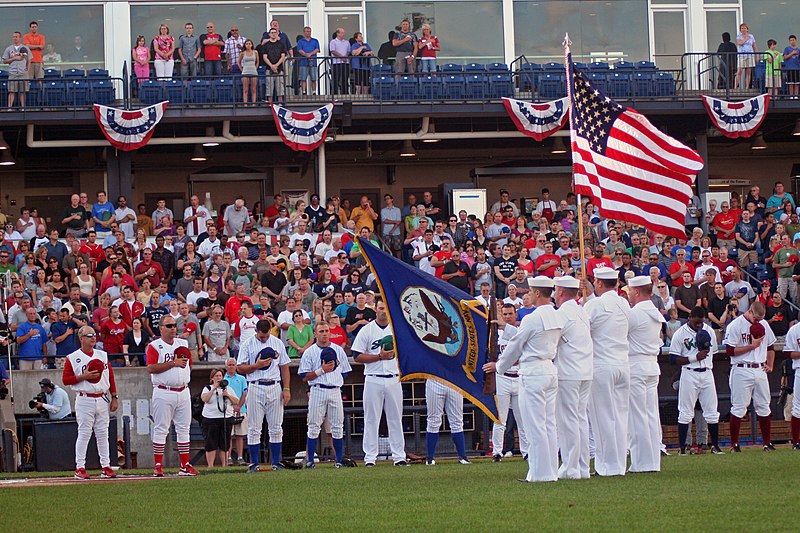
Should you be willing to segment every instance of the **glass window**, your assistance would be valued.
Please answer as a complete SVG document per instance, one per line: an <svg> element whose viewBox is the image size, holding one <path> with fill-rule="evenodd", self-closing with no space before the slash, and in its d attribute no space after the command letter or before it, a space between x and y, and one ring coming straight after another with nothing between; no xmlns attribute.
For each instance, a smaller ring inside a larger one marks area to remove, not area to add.
<svg viewBox="0 0 800 533"><path fill-rule="evenodd" d="M743 0L743 22L747 23L751 34L755 37L758 51L763 51L767 49L766 43L768 39L775 39L778 44L777 49L782 51L788 44L788 35L800 35L799 14L797 2L782 0ZM739 32L737 27L729 30L733 40Z"/></svg>
<svg viewBox="0 0 800 533"><path fill-rule="evenodd" d="M571 48L574 60L581 61L624 59L630 61L649 60L648 19L647 3L640 0L617 0L613 2L592 0L542 0L538 1L520 0L514 3L515 52L517 56L524 54L529 60L537 62L553 61L564 62L564 53L562 43L567 31L573 44Z"/></svg>
<svg viewBox="0 0 800 533"><path fill-rule="evenodd" d="M206 23L211 22L215 23L215 30L225 39L233 23L238 27L240 35L257 43L268 26L266 3L235 3L231 2L226 4L181 4L157 5L132 5L130 9L131 15L131 31L132 39L139 35L144 35L149 44L156 35L161 22L169 27L171 35L176 39L185 32L184 27L186 22L193 22L194 34L199 35L205 33Z"/></svg>
<svg viewBox="0 0 800 533"><path fill-rule="evenodd" d="M29 22L36 21L39 26L39 33L45 36L47 46L42 57L46 68L72 68L87 69L104 67L104 51L103 8L99 5L4 7L0 8L0 35L11 45L11 34L15 31L20 31L23 35L29 32Z"/></svg>
<svg viewBox="0 0 800 533"><path fill-rule="evenodd" d="M439 37L441 50L437 55L441 62L476 62L480 63L503 62L503 42L502 5L501 1L448 1L439 0L428 2L389 2L367 1L366 6L366 27L369 31L368 37L373 48L377 49L386 39L389 31L399 30L401 20L411 20L413 29L420 37L422 24L427 23L432 26L433 34Z"/></svg>
<svg viewBox="0 0 800 533"><path fill-rule="evenodd" d="M669 69L680 70L682 55L686 52L685 41L684 11L665 11L663 12L655 12L653 16L655 49L654 54L657 66L662 69Z"/></svg>

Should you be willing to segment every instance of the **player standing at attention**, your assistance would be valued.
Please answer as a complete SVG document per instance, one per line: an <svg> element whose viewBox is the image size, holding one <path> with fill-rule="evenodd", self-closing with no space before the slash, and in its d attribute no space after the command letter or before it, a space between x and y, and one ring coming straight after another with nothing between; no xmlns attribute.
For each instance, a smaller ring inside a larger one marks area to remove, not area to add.
<svg viewBox="0 0 800 533"><path fill-rule="evenodd" d="M352 346L352 351L355 361L364 364L364 388L363 395L364 417L363 449L365 454L364 461L366 465L374 466L378 453L378 434L381 415L385 411L389 435L389 443L394 464L400 466L407 463L404 447L405 443L402 425L402 407L403 393L399 378L399 370L385 303L382 299L376 298L375 305L376 319L363 327L356 336Z"/></svg>
<svg viewBox="0 0 800 533"><path fill-rule="evenodd" d="M703 323L707 313L704 308L698 306L693 308L686 323L673 334L669 350L671 362L681 365L681 370L678 401L678 430L681 455L686 455L686 443L690 424L695 414L695 406L698 399L707 423L712 446L711 451L715 454L722 454L719 445L719 414L717 408L718 402L713 373L713 356L717 351L716 337L712 327Z"/></svg>
<svg viewBox="0 0 800 533"><path fill-rule="evenodd" d="M426 382L426 396L427 416L426 437L427 457L426 464L430 466L435 465L435 453L439 437L439 433L442 423L442 415L446 409L452 437L458 456L460 464L471 464L466 455L466 448L463 430L463 398L460 393L445 384L429 378Z"/></svg>
<svg viewBox="0 0 800 533"><path fill-rule="evenodd" d="M291 396L290 391L289 359L282 341L270 333L271 328L278 324L271 318L259 320L256 325L256 333L240 345L237 363L239 372L245 375L248 382L247 405L248 434L247 439L250 461L248 473L259 472L262 428L265 416L268 424L270 455L273 470L280 470L284 468L280 463L282 456L282 425L285 405L289 402Z"/></svg>
<svg viewBox="0 0 800 533"><path fill-rule="evenodd" d="M170 425L174 423L181 466L178 475L183 476L195 476L200 473L189 463L190 441L189 433L192 417L190 392L188 387L191 377L191 355L187 341L176 337L177 330L175 318L168 314L160 320L160 338L153 341L147 346L146 355L147 369L150 374L153 387L151 410L154 423L152 433L154 457L154 466L153 477L163 477L163 457Z"/></svg>
<svg viewBox="0 0 800 533"><path fill-rule="evenodd" d="M335 455L335 468L343 467L344 451L343 426L344 422L344 414L341 390L345 376L352 370L344 350L340 346L330 343L330 328L327 323L320 321L315 326L315 342L302 355L297 373L310 388L307 423L308 427L306 458L306 468L314 468L314 455L317 448L317 442L323 421L327 417L331 427L331 433Z"/></svg>
<svg viewBox="0 0 800 533"><path fill-rule="evenodd" d="M85 468L87 450L92 433L94 431L102 471L101 478L115 478L116 475L110 466L110 456L108 434L110 417L109 412L117 411L118 399L113 371L109 364L106 352L94 348L97 338L92 326L83 326L78 332L81 348L66 357L62 378L64 385L69 385L76 394L75 411L78 428L78 435L75 446L75 455L76 465L75 478L79 480L91 479ZM110 405L107 396L110 392L111 398Z"/></svg>
<svg viewBox="0 0 800 533"><path fill-rule="evenodd" d="M800 370L800 336L800 322L791 327L787 333L785 341L784 353L788 355L792 361L792 367L795 371L794 386L794 391L797 391L792 395L791 418L791 441L794 450L800 450Z"/></svg>
<svg viewBox="0 0 800 533"><path fill-rule="evenodd" d="M771 451L775 449L771 442L770 392L767 374L772 371L775 356L774 345L776 338L769 325L764 319L765 313L764 304L757 301L752 304L749 310L732 321L728 326L724 340L727 355L731 358L731 367L729 380L731 393L730 428L731 452L740 452L739 435L742 418L746 413L752 398L761 431L764 451Z"/></svg>

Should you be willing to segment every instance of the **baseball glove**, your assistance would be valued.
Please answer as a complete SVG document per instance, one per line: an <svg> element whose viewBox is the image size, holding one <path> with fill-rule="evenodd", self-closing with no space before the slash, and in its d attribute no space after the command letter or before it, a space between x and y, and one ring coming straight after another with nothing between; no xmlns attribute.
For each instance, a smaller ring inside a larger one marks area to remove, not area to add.
<svg viewBox="0 0 800 533"><path fill-rule="evenodd" d="M344 458L342 462L342 463L345 467L352 468L357 467L357 463L353 460L350 458Z"/></svg>
<svg viewBox="0 0 800 533"><path fill-rule="evenodd" d="M288 459L284 459L279 462L283 466L288 470L301 470L303 467L302 463L296 463L293 461Z"/></svg>

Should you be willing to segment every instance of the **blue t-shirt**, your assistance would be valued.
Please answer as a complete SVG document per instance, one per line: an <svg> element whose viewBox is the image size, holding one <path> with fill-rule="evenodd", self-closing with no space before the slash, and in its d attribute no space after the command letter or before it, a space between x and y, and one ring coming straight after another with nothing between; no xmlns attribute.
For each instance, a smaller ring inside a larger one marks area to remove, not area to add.
<svg viewBox="0 0 800 533"><path fill-rule="evenodd" d="M223 379L227 380L230 386L233 390L237 397L241 399L244 393L248 388L246 377L238 373L233 376L228 375L230 374L225 373ZM246 413L246 404L242 404L241 410L240 411L242 414Z"/></svg>
<svg viewBox="0 0 800 533"><path fill-rule="evenodd" d="M92 217L96 218L103 221L106 221L110 219L112 215L115 215L115 210L113 206L109 201L104 204L95 203L92 208ZM95 224L95 232L109 232L110 228Z"/></svg>
<svg viewBox="0 0 800 533"><path fill-rule="evenodd" d="M18 353L20 359L27 360L38 360L42 358L43 354L43 347L47 341L47 333L41 325L37 324L32 324L26 321L19 326L16 333L17 337L25 336L31 330L35 330L34 334L26 341L19 346Z"/></svg>
<svg viewBox="0 0 800 533"><path fill-rule="evenodd" d="M317 39L312 37L307 41L304 37L298 41L296 45L298 51L309 53L315 50L321 50L319 42ZM316 52L311 59L298 54L298 66L304 67L311 66L316 66Z"/></svg>
<svg viewBox="0 0 800 533"><path fill-rule="evenodd" d="M757 237L757 224L752 220L747 223L743 221L738 222L735 228L735 232L745 241L753 244L745 249L750 250L754 248Z"/></svg>
<svg viewBox="0 0 800 533"><path fill-rule="evenodd" d="M50 331L54 341L58 337L66 333L67 329L73 329L73 335L69 336L61 342L56 342L56 355L61 356L65 356L71 354L79 348L76 336L77 331L79 327L74 321L70 320L66 323L64 323L59 320L51 325Z"/></svg>
<svg viewBox="0 0 800 533"><path fill-rule="evenodd" d="M346 318L348 310L354 306L350 306L345 303L342 303L337 306L334 312L341 319L339 320L343 320Z"/></svg>
<svg viewBox="0 0 800 533"><path fill-rule="evenodd" d="M521 307L521 308L517 310L517 322L521 322L523 318L527 315L531 313L535 310L535 307L528 309L524 307Z"/></svg>
<svg viewBox="0 0 800 533"><path fill-rule="evenodd" d="M785 59L783 63L783 70L795 70L800 69L800 55L796 55L788 59ZM800 50L800 49L796 48L792 48L791 46L787 46L784 50L784 57L790 53L795 50Z"/></svg>
<svg viewBox="0 0 800 533"><path fill-rule="evenodd" d="M352 59L352 68L360 70L369 70L370 66L370 56L360 57L362 56L354 56L354 59ZM372 51L371 47L365 42L360 45L356 41L351 47L351 52L363 45L365 49L362 54L366 51Z"/></svg>

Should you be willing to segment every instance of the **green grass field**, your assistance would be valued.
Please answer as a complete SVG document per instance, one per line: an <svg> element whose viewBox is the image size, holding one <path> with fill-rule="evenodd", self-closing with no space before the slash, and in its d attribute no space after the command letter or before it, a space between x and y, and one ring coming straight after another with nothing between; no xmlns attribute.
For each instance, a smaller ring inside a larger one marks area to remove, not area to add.
<svg viewBox="0 0 800 533"><path fill-rule="evenodd" d="M756 447L735 455L670 456L663 459L662 473L540 484L519 484L516 479L523 476L527 465L517 458L496 465L482 458L467 466L443 460L433 467L418 465L402 468L381 462L376 468L335 469L326 463L311 471L286 471L244 475L242 467L204 471L201 477L123 482L75 483L60 486L0 487L0 526L3 531L28 533L43 527L59 531L139 530L157 531L410 531L701 531L708 533L719 531L796 531L800 510L797 504L800 454L782 446L776 453L765 453Z"/></svg>

